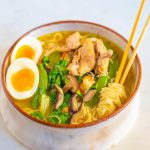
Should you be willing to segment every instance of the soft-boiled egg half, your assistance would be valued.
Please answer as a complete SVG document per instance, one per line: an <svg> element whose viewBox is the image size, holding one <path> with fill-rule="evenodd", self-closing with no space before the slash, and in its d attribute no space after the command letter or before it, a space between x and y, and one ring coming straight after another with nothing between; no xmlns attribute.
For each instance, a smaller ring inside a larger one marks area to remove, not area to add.
<svg viewBox="0 0 150 150"><path fill-rule="evenodd" d="M20 100L26 99L32 96L36 91L38 86L39 80L39 72L37 67L35 63L36 62L34 62L28 58L18 58L18 59L11 63L7 71L6 78L6 80L7 88L9 92L15 99Z"/></svg>
<svg viewBox="0 0 150 150"><path fill-rule="evenodd" d="M36 63L37 63L42 53L42 45L39 40L36 39L36 38L29 36L27 36L25 37L18 42L14 48L11 56L11 63L15 61L14 60L18 59L19 58L28 58L32 60Z"/></svg>

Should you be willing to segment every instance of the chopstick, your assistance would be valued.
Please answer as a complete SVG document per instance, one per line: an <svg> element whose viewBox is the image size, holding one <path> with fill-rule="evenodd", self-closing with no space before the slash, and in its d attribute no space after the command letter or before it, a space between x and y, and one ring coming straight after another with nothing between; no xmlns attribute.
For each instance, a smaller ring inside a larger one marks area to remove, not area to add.
<svg viewBox="0 0 150 150"><path fill-rule="evenodd" d="M141 5L140 3L140 8L139 8L137 16L135 21L134 24L130 37L125 50L121 63L115 79L115 82L118 83L119 83L122 73L123 70L127 59L128 55L131 45L133 38L137 27L138 21L139 23L139 19L141 15L141 14L144 4L145 0L142 0Z"/></svg>
<svg viewBox="0 0 150 150"><path fill-rule="evenodd" d="M150 15L149 15L144 26L140 35L138 39L137 43L133 52L131 55L131 56L127 65L124 72L120 81L120 85L121 83L123 85L126 79L128 73L130 69L135 57L137 53L137 50L141 42L145 32L147 28L150 21Z"/></svg>

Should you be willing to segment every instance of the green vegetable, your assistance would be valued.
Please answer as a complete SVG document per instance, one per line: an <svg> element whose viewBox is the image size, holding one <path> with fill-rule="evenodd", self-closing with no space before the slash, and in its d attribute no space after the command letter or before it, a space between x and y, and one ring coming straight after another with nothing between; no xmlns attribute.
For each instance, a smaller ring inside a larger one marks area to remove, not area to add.
<svg viewBox="0 0 150 150"><path fill-rule="evenodd" d="M71 115L69 114L71 113L62 113L61 117L60 115L61 123L62 124L67 124Z"/></svg>
<svg viewBox="0 0 150 150"><path fill-rule="evenodd" d="M59 111L53 111L50 115L50 117L48 119L49 122L56 123L56 124L60 121L58 119L59 117L61 121L59 122L62 124L67 124L68 123L71 116L72 115L68 112L69 113L65 113L67 112L63 113ZM56 117L51 117L51 116L55 116ZM58 117L58 118L57 119L57 117Z"/></svg>
<svg viewBox="0 0 150 150"><path fill-rule="evenodd" d="M66 75L68 74L68 70L66 68L68 64L69 63L65 60L61 60L55 65L54 66L50 73L48 74L49 84L50 87L53 88L55 84L59 85L61 87L65 84L66 80Z"/></svg>
<svg viewBox="0 0 150 150"><path fill-rule="evenodd" d="M36 111L38 112L34 112L30 115L38 119L43 120L44 118L44 116L40 113L42 112L40 112Z"/></svg>
<svg viewBox="0 0 150 150"><path fill-rule="evenodd" d="M68 84L70 81L67 77L66 75L62 76L64 77L64 84Z"/></svg>
<svg viewBox="0 0 150 150"><path fill-rule="evenodd" d="M48 117L48 121L52 123L59 124L61 123L61 119L56 115L51 115Z"/></svg>
<svg viewBox="0 0 150 150"><path fill-rule="evenodd" d="M50 96L49 94L51 104L54 105L56 102L57 93L55 89L52 89L50 92Z"/></svg>
<svg viewBox="0 0 150 150"><path fill-rule="evenodd" d="M69 102L71 95L72 94L68 92L64 94L64 100L62 104L56 111L63 111L61 110L65 107L68 107ZM53 106L56 102L57 93L56 90L52 89L50 93L50 102ZM53 107L51 110L51 113L54 109Z"/></svg>
<svg viewBox="0 0 150 150"><path fill-rule="evenodd" d="M45 95L42 95L41 98L40 108L40 112L41 112L43 116L47 116L47 115L50 111L50 101L49 96Z"/></svg>
<svg viewBox="0 0 150 150"><path fill-rule="evenodd" d="M37 68L39 68L39 83L38 87L41 89L47 89L48 81L47 73L43 66L44 65L41 65Z"/></svg>
<svg viewBox="0 0 150 150"><path fill-rule="evenodd" d="M49 57L49 65L51 69L52 67L53 69L54 65L56 65L58 61L59 61L61 56L61 52L55 51L56 52L52 52Z"/></svg>
<svg viewBox="0 0 150 150"><path fill-rule="evenodd" d="M116 75L116 73L119 67L119 63L117 59L113 59L115 60L109 62L109 66L108 71L109 69L108 74L110 78L114 78Z"/></svg>
<svg viewBox="0 0 150 150"><path fill-rule="evenodd" d="M83 98L83 95L79 89L76 91L76 94L82 98Z"/></svg>
<svg viewBox="0 0 150 150"><path fill-rule="evenodd" d="M61 80L60 75L58 75L55 82L60 88L61 85Z"/></svg>
<svg viewBox="0 0 150 150"><path fill-rule="evenodd" d="M77 79L80 84L82 81L83 76L77 76Z"/></svg>
<svg viewBox="0 0 150 150"><path fill-rule="evenodd" d="M96 84L95 84L91 86L90 89L96 89Z"/></svg>
<svg viewBox="0 0 150 150"><path fill-rule="evenodd" d="M100 76L97 81L96 84L96 88L99 92L103 87L106 87L108 82L109 77L107 76Z"/></svg>
<svg viewBox="0 0 150 150"><path fill-rule="evenodd" d="M64 94L64 99L63 103L60 107L61 110L65 107L69 105L69 102L71 95L72 94L68 92Z"/></svg>
<svg viewBox="0 0 150 150"><path fill-rule="evenodd" d="M97 91L90 101L84 103L87 104L85 105L92 107L92 108L98 104L100 100L100 96L99 98L100 94L99 92L101 91Z"/></svg>
<svg viewBox="0 0 150 150"><path fill-rule="evenodd" d="M38 88L36 92L37 93L35 93L31 102L31 105L33 109L34 109L38 108L39 104L39 92L40 92Z"/></svg>
<svg viewBox="0 0 150 150"><path fill-rule="evenodd" d="M31 100L31 105L33 109L37 109L39 107L40 101L42 94L45 94L46 93L46 89L40 88L39 87L33 97L32 102Z"/></svg>
<svg viewBox="0 0 150 150"><path fill-rule="evenodd" d="M62 105L56 110L53 108L51 109L51 113L49 114L48 121L54 123L58 123L60 118L61 122L60 120L61 124L65 124L68 123L69 120L71 116L70 112L64 112L62 111L64 107L68 107L70 98L71 97L71 93L68 92L64 94L64 100ZM49 98L54 100L52 101L56 101L56 99L54 99L55 97L56 96L54 91L52 91L50 95L51 98Z"/></svg>
<svg viewBox="0 0 150 150"><path fill-rule="evenodd" d="M32 108L35 109L39 107L40 101L42 94L46 94L47 87L48 81L47 73L43 66L44 65L41 65L38 67L39 71L39 83L38 88L35 94L34 95L32 100L31 103Z"/></svg>
<svg viewBox="0 0 150 150"><path fill-rule="evenodd" d="M49 62L49 57L48 56L44 56L42 62L43 66L45 67Z"/></svg>
<svg viewBox="0 0 150 150"><path fill-rule="evenodd" d="M108 81L109 77L107 76L100 76L97 81L95 86L97 90L97 91L90 101L86 102L86 106L87 105L91 107L94 107L95 106L99 103L100 99L100 93L101 89L107 86Z"/></svg>

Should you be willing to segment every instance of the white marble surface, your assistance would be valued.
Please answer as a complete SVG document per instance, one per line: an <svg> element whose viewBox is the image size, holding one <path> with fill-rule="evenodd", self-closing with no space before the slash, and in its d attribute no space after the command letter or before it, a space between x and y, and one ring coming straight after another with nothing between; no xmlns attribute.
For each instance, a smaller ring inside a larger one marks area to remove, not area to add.
<svg viewBox="0 0 150 150"><path fill-rule="evenodd" d="M2 63L3 57L7 51L10 45L21 35L28 30L36 26L46 23L54 21L71 19L92 21L98 23L108 26L112 28L120 33L128 39L140 1L140 0L101 0L0 0L0 64ZM116 145L111 149L116 150L133 150L131 149L142 150L140 149L149 150L150 148L150 141L149 143L150 135L150 99L149 101L150 93L149 89L150 81L149 79L150 75L149 63L150 53L150 27L147 32L139 49L139 54L141 59L143 70L143 77L140 90L140 108L138 116L134 126L130 132L119 144ZM18 143L10 134L5 126L0 115L0 149L5 150L28 150L24 146ZM141 31L140 30L147 16L150 11L150 0L146 0L145 8L142 14L141 22L139 24L137 31ZM136 36L133 42L133 46L134 45L140 32L137 32Z"/></svg>

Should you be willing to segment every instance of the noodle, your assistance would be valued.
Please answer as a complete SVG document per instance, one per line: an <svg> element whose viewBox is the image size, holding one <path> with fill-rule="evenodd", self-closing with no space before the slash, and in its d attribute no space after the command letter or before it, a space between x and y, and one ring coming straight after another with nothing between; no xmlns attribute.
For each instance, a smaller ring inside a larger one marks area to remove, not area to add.
<svg viewBox="0 0 150 150"><path fill-rule="evenodd" d="M23 109L22 107L23 111L24 111L28 114L31 114L36 111L28 107L24 107Z"/></svg>
<svg viewBox="0 0 150 150"><path fill-rule="evenodd" d="M73 115L72 119L71 120L71 124L75 124L86 123L91 122L92 118L92 114L90 113L91 109L90 107L84 105L84 103L83 103L79 112Z"/></svg>
<svg viewBox="0 0 150 150"><path fill-rule="evenodd" d="M79 112L73 116L72 121L71 123L74 124L85 123L94 121L100 118L102 118L108 115L109 115L114 112L117 108L121 106L127 97L125 89L123 85L116 83L111 83L113 84L109 84L109 86L102 89L100 93L100 101L96 108L92 108L83 105L80 111L81 112Z"/></svg>
<svg viewBox="0 0 150 150"><path fill-rule="evenodd" d="M100 101L97 108L98 108L97 111L99 118L101 118L112 113L116 110L116 108L121 106L127 97L125 89L123 85L116 83L111 83L113 84L109 84L109 86L102 89L100 93Z"/></svg>
<svg viewBox="0 0 150 150"><path fill-rule="evenodd" d="M51 40L51 41L56 43L62 41L63 40L63 36L60 32L56 32L53 36Z"/></svg>

